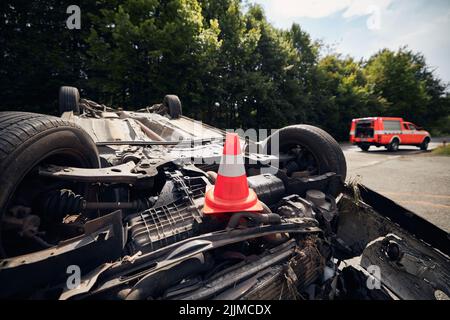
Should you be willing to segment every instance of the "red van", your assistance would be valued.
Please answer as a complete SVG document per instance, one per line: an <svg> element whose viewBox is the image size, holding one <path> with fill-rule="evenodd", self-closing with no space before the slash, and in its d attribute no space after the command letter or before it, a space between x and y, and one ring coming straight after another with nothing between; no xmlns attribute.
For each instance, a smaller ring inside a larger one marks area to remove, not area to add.
<svg viewBox="0 0 450 320"><path fill-rule="evenodd" d="M377 147L384 146L390 151L397 151L400 144L401 145L411 145L419 147L422 150L427 150L431 138L430 133L426 131L410 122L406 122L402 118L394 117L369 117L365 118L352 119L350 134L350 142L355 145L359 146L363 151L367 151L372 145Z"/></svg>

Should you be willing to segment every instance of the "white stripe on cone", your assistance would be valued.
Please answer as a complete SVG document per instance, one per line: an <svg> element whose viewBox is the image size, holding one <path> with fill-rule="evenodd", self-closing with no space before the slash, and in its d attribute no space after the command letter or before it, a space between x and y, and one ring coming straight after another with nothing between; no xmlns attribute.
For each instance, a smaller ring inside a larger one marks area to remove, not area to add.
<svg viewBox="0 0 450 320"><path fill-rule="evenodd" d="M237 154L239 155L222 155L222 157L219 168L218 174L223 176L230 177L239 177L246 174L244 164L244 160L242 154Z"/></svg>

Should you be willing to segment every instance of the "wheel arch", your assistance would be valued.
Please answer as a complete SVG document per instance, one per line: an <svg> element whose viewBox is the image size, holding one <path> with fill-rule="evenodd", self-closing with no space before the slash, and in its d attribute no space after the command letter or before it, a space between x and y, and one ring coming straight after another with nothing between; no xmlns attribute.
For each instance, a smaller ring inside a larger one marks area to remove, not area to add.
<svg viewBox="0 0 450 320"><path fill-rule="evenodd" d="M395 135L390 139L389 144L392 143L396 138L398 141L400 145L402 141L401 140L400 136L396 135Z"/></svg>

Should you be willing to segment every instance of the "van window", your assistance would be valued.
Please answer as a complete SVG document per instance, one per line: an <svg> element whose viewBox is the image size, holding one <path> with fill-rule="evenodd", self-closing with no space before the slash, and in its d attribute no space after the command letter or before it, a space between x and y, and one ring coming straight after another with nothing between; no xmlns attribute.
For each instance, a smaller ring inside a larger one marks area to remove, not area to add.
<svg viewBox="0 0 450 320"><path fill-rule="evenodd" d="M401 131L401 128L400 121L396 120L383 120L383 122L384 130L395 131Z"/></svg>

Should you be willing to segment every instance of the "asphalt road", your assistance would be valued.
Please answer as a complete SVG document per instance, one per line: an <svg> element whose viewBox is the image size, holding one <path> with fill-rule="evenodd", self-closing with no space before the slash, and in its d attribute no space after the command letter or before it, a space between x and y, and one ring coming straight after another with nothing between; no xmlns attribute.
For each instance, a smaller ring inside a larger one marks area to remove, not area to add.
<svg viewBox="0 0 450 320"><path fill-rule="evenodd" d="M450 157L431 155L430 151L424 152L415 147L401 146L399 151L395 153L388 152L383 148L371 147L368 152L363 152L357 147L346 144L341 145L347 161L348 171L347 179L360 179L361 183L388 197L450 233ZM432 149L441 144L440 142L432 142L429 147Z"/></svg>

